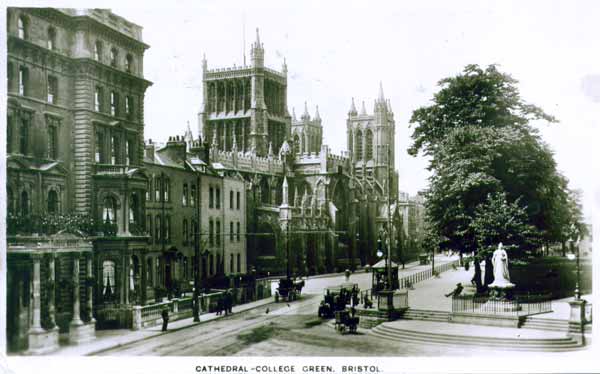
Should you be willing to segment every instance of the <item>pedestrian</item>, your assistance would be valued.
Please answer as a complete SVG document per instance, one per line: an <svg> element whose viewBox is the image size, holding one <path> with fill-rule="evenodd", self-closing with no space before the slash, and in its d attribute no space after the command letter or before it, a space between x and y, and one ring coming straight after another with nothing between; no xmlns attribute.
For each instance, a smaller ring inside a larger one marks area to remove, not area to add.
<svg viewBox="0 0 600 374"><path fill-rule="evenodd" d="M227 312L230 314L232 314L233 300L233 294L230 290L229 292L228 290L226 298L227 302L226 304Z"/></svg>
<svg viewBox="0 0 600 374"><path fill-rule="evenodd" d="M217 299L216 315L219 316L222 314L223 306L223 297L221 297Z"/></svg>
<svg viewBox="0 0 600 374"><path fill-rule="evenodd" d="M456 288L452 291L449 293L444 295L447 297L453 296L454 297L459 296L463 289L463 287L461 283L457 283Z"/></svg>
<svg viewBox="0 0 600 374"><path fill-rule="evenodd" d="M162 331L167 331L167 328L169 320L169 314L168 307L165 306L162 311L161 313L162 321L163 319L162 327Z"/></svg>

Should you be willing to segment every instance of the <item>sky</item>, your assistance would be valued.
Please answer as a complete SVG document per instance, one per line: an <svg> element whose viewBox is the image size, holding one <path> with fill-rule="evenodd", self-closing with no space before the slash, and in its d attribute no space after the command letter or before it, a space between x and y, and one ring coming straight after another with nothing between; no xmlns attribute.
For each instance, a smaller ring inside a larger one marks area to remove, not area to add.
<svg viewBox="0 0 600 374"><path fill-rule="evenodd" d="M197 115L202 103L202 56L206 55L209 69L243 65L244 44L248 63L250 46L255 39L256 27L264 44L266 66L280 70L285 57L288 67L288 107L300 116L306 100L311 116L318 104L324 128L323 141L336 153L346 149L345 124L352 97L358 105L364 100L368 112L372 112L380 81L396 115L396 164L399 169L400 189L413 194L427 186L427 160L406 154L412 130L408 124L413 110L430 103L439 79L458 74L466 64L498 64L500 69L517 79L523 99L542 108L561 122L551 125L541 122L537 126L554 151L559 170L569 178L571 187L584 190L585 215L591 216L591 205L600 203L600 193L592 176L599 175L600 166L590 160L600 134L600 29L597 24L600 2L590 1L451 1L374 2L358 1L201 1L150 2L143 7L127 1L83 1L63 6L109 7L114 12L143 27L143 39L150 47L144 57L144 76L155 84L147 90L145 101L145 137L161 141L172 135L183 134L188 124L197 135Z"/></svg>

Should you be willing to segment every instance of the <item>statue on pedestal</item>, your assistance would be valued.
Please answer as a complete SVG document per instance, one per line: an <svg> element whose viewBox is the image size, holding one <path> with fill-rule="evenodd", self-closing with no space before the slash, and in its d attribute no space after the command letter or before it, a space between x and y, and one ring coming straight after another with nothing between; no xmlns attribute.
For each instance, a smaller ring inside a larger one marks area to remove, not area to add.
<svg viewBox="0 0 600 374"><path fill-rule="evenodd" d="M508 257L507 252L503 248L503 244L499 242L498 248L494 251L492 259L493 266L494 282L489 285L489 287L504 288L512 288L516 285L510 282L510 277L508 269Z"/></svg>

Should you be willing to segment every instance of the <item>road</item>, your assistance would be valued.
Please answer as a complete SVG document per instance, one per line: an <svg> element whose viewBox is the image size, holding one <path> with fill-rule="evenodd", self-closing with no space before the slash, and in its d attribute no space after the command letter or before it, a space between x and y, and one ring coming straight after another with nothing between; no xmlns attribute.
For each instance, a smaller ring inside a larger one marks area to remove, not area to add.
<svg viewBox="0 0 600 374"><path fill-rule="evenodd" d="M367 334L351 335L340 335L326 323L314 326L307 326L305 322L316 322L317 309L325 287L337 285L344 281L343 275L334 277L312 278L308 280L301 299L290 303L282 302L231 315L220 319L186 328L125 345L101 352L100 355L119 356L207 356L260 355L264 356L283 355L335 355L339 356L372 355L431 355L450 354L448 348L428 347L400 347ZM371 274L359 273L352 275L350 281L359 283L362 290L370 286ZM416 269L408 266L406 270L401 270L400 276ZM440 258L439 263L451 260Z"/></svg>

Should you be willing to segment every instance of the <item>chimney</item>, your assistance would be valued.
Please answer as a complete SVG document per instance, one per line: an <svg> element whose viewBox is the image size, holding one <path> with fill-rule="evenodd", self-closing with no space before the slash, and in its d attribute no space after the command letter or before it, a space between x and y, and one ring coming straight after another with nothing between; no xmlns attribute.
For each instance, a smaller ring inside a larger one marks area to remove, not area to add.
<svg viewBox="0 0 600 374"><path fill-rule="evenodd" d="M149 139L147 143L145 145L145 158L147 158L151 160L154 160L155 149L155 145L152 143L152 139Z"/></svg>
<svg viewBox="0 0 600 374"><path fill-rule="evenodd" d="M179 163L183 163L186 159L186 143L178 136L170 137L163 152L165 152L169 158Z"/></svg>

